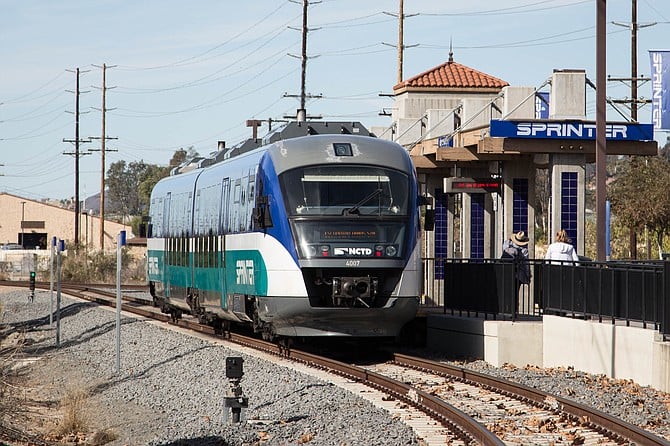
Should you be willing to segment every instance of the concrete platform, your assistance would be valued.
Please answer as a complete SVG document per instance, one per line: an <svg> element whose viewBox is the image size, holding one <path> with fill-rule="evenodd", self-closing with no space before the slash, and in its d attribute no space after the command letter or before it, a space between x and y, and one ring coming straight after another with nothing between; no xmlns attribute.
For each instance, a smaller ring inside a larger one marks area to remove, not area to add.
<svg viewBox="0 0 670 446"><path fill-rule="evenodd" d="M446 353L456 359L481 359L495 366L510 364L520 367L531 365L542 367L573 367L577 370L619 379L631 379L641 385L648 385L665 392L670 392L670 343L662 341L661 335L654 329L554 316L543 316L542 321L501 321L427 313L426 318L426 347L432 350Z"/></svg>

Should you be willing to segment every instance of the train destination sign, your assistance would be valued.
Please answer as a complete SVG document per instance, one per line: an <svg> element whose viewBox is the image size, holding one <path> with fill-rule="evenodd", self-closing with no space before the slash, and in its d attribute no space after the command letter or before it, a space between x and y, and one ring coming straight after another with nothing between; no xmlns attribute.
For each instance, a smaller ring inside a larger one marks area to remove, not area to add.
<svg viewBox="0 0 670 446"><path fill-rule="evenodd" d="M328 240L363 240L367 241L372 240L376 240L378 236L377 232L374 230L356 230L339 229L335 230L321 230L321 239L325 241Z"/></svg>
<svg viewBox="0 0 670 446"><path fill-rule="evenodd" d="M500 180L488 179L465 178L459 177L449 177L443 179L444 193L487 193L500 191Z"/></svg>
<svg viewBox="0 0 670 446"><path fill-rule="evenodd" d="M524 121L514 120L490 120L490 137L541 139L596 140L596 122L573 120L567 121L545 120L528 120ZM615 141L650 141L654 139L652 124L622 123L607 123L605 130L607 139Z"/></svg>

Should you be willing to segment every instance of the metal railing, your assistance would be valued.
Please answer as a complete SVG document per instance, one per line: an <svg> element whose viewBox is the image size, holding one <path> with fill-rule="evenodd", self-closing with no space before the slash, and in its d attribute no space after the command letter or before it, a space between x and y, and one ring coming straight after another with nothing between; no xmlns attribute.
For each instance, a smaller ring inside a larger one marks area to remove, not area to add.
<svg viewBox="0 0 670 446"><path fill-rule="evenodd" d="M592 319L602 322L634 324L659 330L665 337L670 337L670 261L593 262L565 263L529 259L532 275L531 284L519 285L515 278L515 266L512 261L500 259L424 259L424 289L423 306L441 306L445 313L488 318L513 320L539 318L543 313L575 318Z"/></svg>

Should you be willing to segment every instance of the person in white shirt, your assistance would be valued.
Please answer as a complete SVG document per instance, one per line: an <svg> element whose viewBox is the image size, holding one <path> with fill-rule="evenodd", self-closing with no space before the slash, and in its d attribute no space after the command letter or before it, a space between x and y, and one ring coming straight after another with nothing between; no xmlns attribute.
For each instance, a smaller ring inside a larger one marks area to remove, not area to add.
<svg viewBox="0 0 670 446"><path fill-rule="evenodd" d="M545 255L545 259L550 260L563 261L561 262L553 262L551 263L578 262L579 258L574 248L570 243L571 241L565 230L562 229L556 233L555 242L550 244Z"/></svg>

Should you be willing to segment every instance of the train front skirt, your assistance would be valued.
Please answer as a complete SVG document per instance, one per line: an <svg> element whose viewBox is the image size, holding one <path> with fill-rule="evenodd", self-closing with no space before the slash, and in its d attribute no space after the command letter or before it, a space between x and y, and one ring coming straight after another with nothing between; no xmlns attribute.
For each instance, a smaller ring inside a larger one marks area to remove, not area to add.
<svg viewBox="0 0 670 446"><path fill-rule="evenodd" d="M418 299L414 297L390 298L385 307L377 308L310 307L308 299L303 297L258 297L258 310L260 318L267 322L271 322L277 335L290 337L329 336L358 337L394 337L398 335L403 325L411 320L418 310Z"/></svg>

